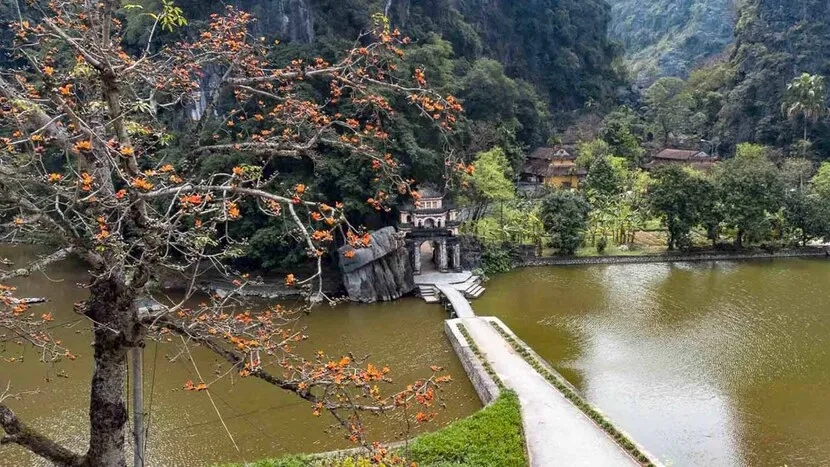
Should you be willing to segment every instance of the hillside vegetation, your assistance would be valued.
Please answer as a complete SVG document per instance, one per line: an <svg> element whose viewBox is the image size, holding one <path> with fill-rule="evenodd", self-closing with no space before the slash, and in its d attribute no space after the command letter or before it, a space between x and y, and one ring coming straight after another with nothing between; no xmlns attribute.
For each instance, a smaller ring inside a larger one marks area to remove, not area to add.
<svg viewBox="0 0 830 467"><path fill-rule="evenodd" d="M686 77L692 69L724 51L733 39L734 17L733 0L658 0L645 2L638 0L607 0L612 8L610 32L612 38L623 42L633 76L641 83L648 84L658 77L666 76Z"/></svg>

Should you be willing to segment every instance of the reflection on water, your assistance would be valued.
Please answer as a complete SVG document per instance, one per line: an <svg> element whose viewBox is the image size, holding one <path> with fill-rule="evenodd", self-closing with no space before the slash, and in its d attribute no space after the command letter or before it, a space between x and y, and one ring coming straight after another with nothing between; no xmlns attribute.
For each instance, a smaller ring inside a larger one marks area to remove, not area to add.
<svg viewBox="0 0 830 467"><path fill-rule="evenodd" d="M211 394L239 449L231 442L205 393L194 393L181 390L185 380L199 381L193 366L175 343L149 343L145 351L145 408L151 412L149 420L148 462L155 466L184 466L247 461L289 453L313 452L350 447L339 432L329 430L333 421L329 416L314 417L308 403L258 380L226 377L211 386ZM390 393L420 377L428 376L430 365L441 365L455 378L440 395L448 408L438 410L438 419L427 427L432 429L477 411L480 404L456 356L443 334L442 320L446 317L442 308L414 299L407 299L395 303L366 306L349 305L317 309L299 323L311 338L302 351L310 353L319 349L336 356L351 350L358 356L370 354L372 363L389 366L396 383L384 389ZM86 292L75 285L85 279L83 266L68 261L51 268L46 274L15 281L22 296L46 296L49 302L34 309L39 313L52 312L58 327L54 331L80 358L50 366L39 363L37 354L8 341L0 349L0 358L23 358L23 363L0 363L0 385L10 381L17 391L40 389L40 393L10 403L23 420L81 452L86 444L89 383L92 367L89 325L72 311L72 304L85 297ZM193 348L193 358L207 381L227 372L227 366L203 348ZM370 417L370 438L391 441L404 430L401 420ZM46 465L15 446L2 446L0 450L0 466ZM0 248L0 255L14 259L19 264L34 256L30 248Z"/></svg>
<svg viewBox="0 0 830 467"><path fill-rule="evenodd" d="M774 262L628 265L525 269L501 276L488 284L488 293L475 304L477 313L497 315L584 392L587 397L660 459L677 466L790 465L830 465L830 359L826 343L830 336L830 263L820 260L783 260Z"/></svg>

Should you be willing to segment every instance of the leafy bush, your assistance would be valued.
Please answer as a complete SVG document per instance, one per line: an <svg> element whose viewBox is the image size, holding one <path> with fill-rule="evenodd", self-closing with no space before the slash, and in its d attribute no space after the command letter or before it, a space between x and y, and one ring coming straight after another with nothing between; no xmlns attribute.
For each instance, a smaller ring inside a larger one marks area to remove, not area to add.
<svg viewBox="0 0 830 467"><path fill-rule="evenodd" d="M498 273L502 273L510 271L513 268L511 258L510 248L508 245L500 244L485 244L482 260L482 268L487 275L491 276Z"/></svg>

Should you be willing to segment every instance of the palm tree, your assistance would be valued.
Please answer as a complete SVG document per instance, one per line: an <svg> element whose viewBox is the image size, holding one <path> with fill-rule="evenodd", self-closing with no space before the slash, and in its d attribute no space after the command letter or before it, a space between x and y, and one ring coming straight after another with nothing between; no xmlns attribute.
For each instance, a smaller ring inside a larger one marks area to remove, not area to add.
<svg viewBox="0 0 830 467"><path fill-rule="evenodd" d="M803 118L804 123L803 138L806 142L807 138L808 123L815 123L827 110L825 104L826 94L824 77L819 75L812 75L808 73L802 73L802 75L794 79L787 87L788 98L784 104L784 109L788 117L793 120L799 116Z"/></svg>

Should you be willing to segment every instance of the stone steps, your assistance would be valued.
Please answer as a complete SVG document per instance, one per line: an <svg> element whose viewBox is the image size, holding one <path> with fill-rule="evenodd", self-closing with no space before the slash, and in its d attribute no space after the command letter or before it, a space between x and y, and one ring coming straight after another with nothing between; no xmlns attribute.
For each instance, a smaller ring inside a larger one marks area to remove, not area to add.
<svg viewBox="0 0 830 467"><path fill-rule="evenodd" d="M484 293L486 289L479 284L476 284L471 287L463 292L466 297L472 299L478 298Z"/></svg>
<svg viewBox="0 0 830 467"><path fill-rule="evenodd" d="M418 295L428 303L440 303L440 299L439 290L433 285L419 285L418 288Z"/></svg>

